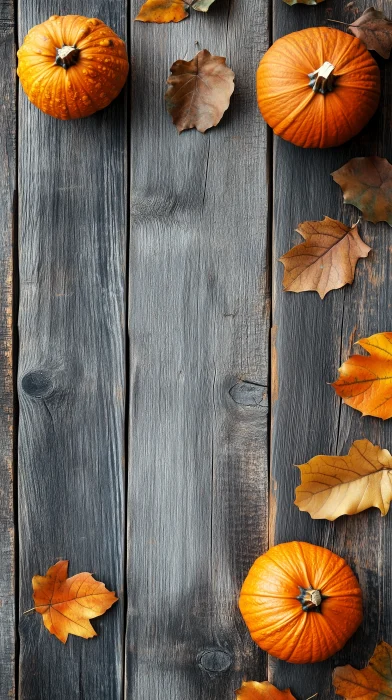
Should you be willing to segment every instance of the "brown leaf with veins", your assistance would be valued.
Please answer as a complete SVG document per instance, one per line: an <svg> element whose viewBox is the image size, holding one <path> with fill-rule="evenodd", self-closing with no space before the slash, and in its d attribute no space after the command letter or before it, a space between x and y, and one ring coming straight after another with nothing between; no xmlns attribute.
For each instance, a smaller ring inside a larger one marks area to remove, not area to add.
<svg viewBox="0 0 392 700"><path fill-rule="evenodd" d="M364 243L359 235L357 225L351 228L338 221L326 217L321 221L308 221L299 225L297 231L306 241L293 248L279 259L283 264L285 268L283 283L284 290L293 292L316 291L322 299L330 291L352 283L354 279L356 263L361 258L366 258L371 248Z"/></svg>
<svg viewBox="0 0 392 700"><path fill-rule="evenodd" d="M314 457L308 462L298 466L301 472L301 485L297 487L295 504L302 512L308 512L313 519L326 519L332 521L343 515L353 515L372 507L379 508L383 517L388 513L392 496L392 456L389 451L374 445L369 440L363 439L354 442L346 456L337 456L319 455Z"/></svg>
<svg viewBox="0 0 392 700"><path fill-rule="evenodd" d="M35 610L42 615L45 627L62 642L66 643L69 633L87 639L98 635L88 620L103 614L118 600L114 593L107 590L104 584L95 580L90 573L82 572L67 579L68 561L63 560L58 562L48 570L45 576L34 576L32 580Z"/></svg>
<svg viewBox="0 0 392 700"><path fill-rule="evenodd" d="M361 412L364 417L368 415L381 418L385 420L392 417L392 332L377 333L370 337L361 339L357 344L364 348L369 354L368 356L360 355L352 355L339 369L339 377L332 385L338 395L343 399L344 403Z"/></svg>
<svg viewBox="0 0 392 700"><path fill-rule="evenodd" d="M195 128L202 133L219 123L224 113L228 109L231 96L234 90L234 73L226 64L226 58L212 55L208 50L202 50L190 61L178 60L171 67L171 74L167 81L169 85L165 97L167 104L167 108L179 133L187 129Z"/></svg>
<svg viewBox="0 0 392 700"><path fill-rule="evenodd" d="M374 223L385 221L392 227L392 166L386 158L375 157L365 157L353 158L340 169L332 173L333 179L339 184L343 191L345 203L352 204L362 212L365 219Z"/></svg>
<svg viewBox="0 0 392 700"><path fill-rule="evenodd" d="M254 681L247 682L243 682L241 688L236 691L236 696L237 700L295 700L290 690L288 689L281 691L269 682L265 681L261 683Z"/></svg>
<svg viewBox="0 0 392 700"><path fill-rule="evenodd" d="M333 684L335 688L335 692L348 700L386 700L392 698L392 647L385 642L381 642L377 647L366 668L358 670L349 665L336 668L333 674Z"/></svg>
<svg viewBox="0 0 392 700"><path fill-rule="evenodd" d="M178 22L188 17L188 12L189 4L183 0L147 0L143 5L135 19L135 21L139 21L147 23L161 23Z"/></svg>
<svg viewBox="0 0 392 700"><path fill-rule="evenodd" d="M384 12L371 7L366 9L360 17L349 26L350 31L366 45L369 50L374 50L385 59L389 58L392 47L392 21L387 19Z"/></svg>

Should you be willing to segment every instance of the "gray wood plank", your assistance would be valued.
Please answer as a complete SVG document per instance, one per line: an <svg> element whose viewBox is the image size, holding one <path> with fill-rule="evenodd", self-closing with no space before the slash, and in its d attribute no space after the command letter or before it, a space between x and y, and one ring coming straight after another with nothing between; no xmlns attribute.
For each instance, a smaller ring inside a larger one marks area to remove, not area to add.
<svg viewBox="0 0 392 700"><path fill-rule="evenodd" d="M187 700L232 699L243 678L265 678L266 657L255 648L238 613L237 600L240 586L254 558L267 547L268 487L267 471L268 351L269 311L267 261L267 130L259 118L254 96L254 68L268 41L267 8L235 0L215 2L207 16L194 12L189 19L177 25L157 26L134 23L130 31L133 68L131 136L132 144L132 181L130 259L130 409L127 664L127 698ZM229 111L219 126L203 135L193 131L178 135L165 109L163 97L171 63L180 57L190 59L201 47L226 57L236 76L236 88ZM133 18L141 5L140 0L130 3Z"/></svg>
<svg viewBox="0 0 392 700"><path fill-rule="evenodd" d="M0 670L0 698L15 697L15 648L16 644L15 623L15 543L13 489L14 461L14 404L13 317L13 252L14 216L16 209L16 160L15 156L16 138L16 95L14 10L12 0L4 0L0 4L0 58L2 69L0 73L1 108L0 113L0 161L2 165L0 177Z"/></svg>
<svg viewBox="0 0 392 700"><path fill-rule="evenodd" d="M270 679L282 688L290 687L296 697L306 698L317 692L320 699L335 697L331 682L331 672L334 666L347 663L363 668L381 637L392 642L392 618L388 601L392 585L390 520L381 518L375 508L354 517L342 517L334 523L313 520L293 505L295 487L299 482L299 472L293 465L305 462L316 454L346 454L353 440L365 437L389 449L392 445L392 423L364 417L341 403L328 383L336 379L338 366L354 352L353 344L358 338L391 328L390 298L391 292L390 228L386 225L360 224L361 234L373 250L368 260L359 262L353 286L329 293L323 302L315 293L292 294L282 292L283 266L277 261L280 256L300 240L294 230L301 221L331 216L348 224L358 220L358 210L344 205L340 188L333 181L329 174L354 156L377 155L391 157L390 113L391 109L390 64L380 61L383 79L383 96L380 110L361 135L343 147L325 151L301 150L279 139L274 144L274 259L273 320L276 340L274 372L276 400L273 407L272 455L272 496L276 502L275 518L271 528L271 538L275 543L295 539L309 541L329 548L346 558L358 575L364 595L365 622L343 650L330 660L311 666L294 666L270 659ZM281 3L274 4L274 38L305 27L325 24L327 16L343 21L353 21L354 15L348 13L343 3L334 0L316 7L289 7ZM377 5L390 14L390 3L381 2ZM359 0L356 5L361 13L368 4Z"/></svg>
<svg viewBox="0 0 392 700"><path fill-rule="evenodd" d="M20 305L19 322L20 344L19 383L20 411L19 452L19 495L21 611L32 608L31 579L34 574L42 574L59 558L70 559L70 574L88 570L120 595L120 601L105 616L92 622L99 636L89 641L70 636L65 647L43 627L41 616L34 613L21 617L20 697L26 700L54 698L119 699L122 691L124 491L125 283L126 235L126 158L127 130L124 92L110 107L85 120L62 123L41 113L20 93L19 163L20 167ZM99 2L69 0L65 11L100 18L126 38L126 0ZM19 9L20 40L31 26L50 17L54 5L46 0L38 2L20 1Z"/></svg>

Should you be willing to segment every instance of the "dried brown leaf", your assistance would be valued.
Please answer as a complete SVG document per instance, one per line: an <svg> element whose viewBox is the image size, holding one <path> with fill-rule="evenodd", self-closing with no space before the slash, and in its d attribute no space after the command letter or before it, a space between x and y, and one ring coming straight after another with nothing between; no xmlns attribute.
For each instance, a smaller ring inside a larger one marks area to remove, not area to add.
<svg viewBox="0 0 392 700"><path fill-rule="evenodd" d="M392 47L392 21L387 19L383 11L377 10L373 7L366 9L360 17L349 26L350 31L358 38L363 41L369 50L374 50L385 59L389 58Z"/></svg>
<svg viewBox="0 0 392 700"><path fill-rule="evenodd" d="M226 58L212 55L208 50L202 50L190 61L178 60L171 67L171 74L167 81L169 85L165 97L167 104L167 108L179 132L195 127L199 131L203 133L208 129L218 124L229 105L234 88L234 73L226 64Z"/></svg>
<svg viewBox="0 0 392 700"><path fill-rule="evenodd" d="M352 283L354 278L356 264L359 258L365 258L371 249L362 240L359 235L357 225L351 228L338 221L326 217L321 221L308 221L300 224L297 230L306 241L297 245L280 258L285 268L283 283L285 291L297 292L310 291L317 291L322 299L330 291Z"/></svg>
<svg viewBox="0 0 392 700"><path fill-rule="evenodd" d="M316 5L325 0L284 0L285 3L291 6L297 4Z"/></svg>
<svg viewBox="0 0 392 700"><path fill-rule="evenodd" d="M326 519L332 521L343 515L351 515L356 514L371 507L379 508L383 517L388 513L392 496L392 457L388 450L373 445L370 441L363 439L354 442L346 456L337 456L319 455L314 457L308 462L298 466L301 472L301 484L296 490L296 498L295 503L301 511L308 512L313 519Z"/></svg>
<svg viewBox="0 0 392 700"><path fill-rule="evenodd" d="M333 674L333 683L336 693L342 696L348 700L389 700L392 696L392 646L382 641L377 647L369 662L368 666L362 670L358 670L349 665L336 668Z"/></svg>
<svg viewBox="0 0 392 700"><path fill-rule="evenodd" d="M365 219L374 223L385 221L392 227L392 166L387 159L374 156L370 157L353 158L340 169L332 173L333 179L339 184L343 191L345 203L354 205L362 212Z"/></svg>

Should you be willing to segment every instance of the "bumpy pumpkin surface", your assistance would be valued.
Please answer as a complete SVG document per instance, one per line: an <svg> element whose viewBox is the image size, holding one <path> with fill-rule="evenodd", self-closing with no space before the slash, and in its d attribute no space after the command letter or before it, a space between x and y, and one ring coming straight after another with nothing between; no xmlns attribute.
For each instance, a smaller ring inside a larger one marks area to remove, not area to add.
<svg viewBox="0 0 392 700"><path fill-rule="evenodd" d="M88 116L105 107L118 95L125 83L129 68L125 44L102 20L75 15L61 16L54 15L45 22L34 27L30 30L18 52L18 73L23 87L30 101L45 113L62 120L74 119Z"/></svg>
<svg viewBox="0 0 392 700"><path fill-rule="evenodd" d="M325 548L302 542L291 542L273 547L266 553L257 559L251 568L242 588L239 601L239 607L253 639L261 648L273 656L292 663L310 663L322 661L339 651L362 622L362 595L357 579L345 560Z"/></svg>
<svg viewBox="0 0 392 700"><path fill-rule="evenodd" d="M318 26L292 33L276 41L262 59L257 72L257 97L260 110L264 118L277 135L299 146L307 148L313 147L322 148L337 146L345 142L361 131L377 109L380 95L380 73L376 62L361 41L342 31Z"/></svg>

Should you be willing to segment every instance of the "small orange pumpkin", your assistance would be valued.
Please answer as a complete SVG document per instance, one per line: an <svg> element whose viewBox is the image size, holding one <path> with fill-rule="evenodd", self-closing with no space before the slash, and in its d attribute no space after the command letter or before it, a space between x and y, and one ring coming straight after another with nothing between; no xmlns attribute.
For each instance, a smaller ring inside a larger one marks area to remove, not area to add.
<svg viewBox="0 0 392 700"><path fill-rule="evenodd" d="M54 15L45 22L34 27L29 31L18 53L18 74L24 90L31 102L44 112L59 119L65 120L86 117L107 106L118 95L125 83L129 67L125 43L106 25L101 20L77 15L60 16Z"/></svg>
<svg viewBox="0 0 392 700"><path fill-rule="evenodd" d="M322 661L339 651L356 630L362 621L362 595L357 579L345 560L325 548L302 542L291 542L275 546L255 561L246 578L240 594L239 607L253 639L261 648L273 656L292 663L310 663Z"/></svg>
<svg viewBox="0 0 392 700"><path fill-rule="evenodd" d="M260 110L264 118L278 136L304 148L324 148L341 145L361 131L377 109L380 95L380 72L377 64L363 43L354 36L332 28L316 27L292 33L276 41L261 60L257 73L257 97Z"/></svg>

